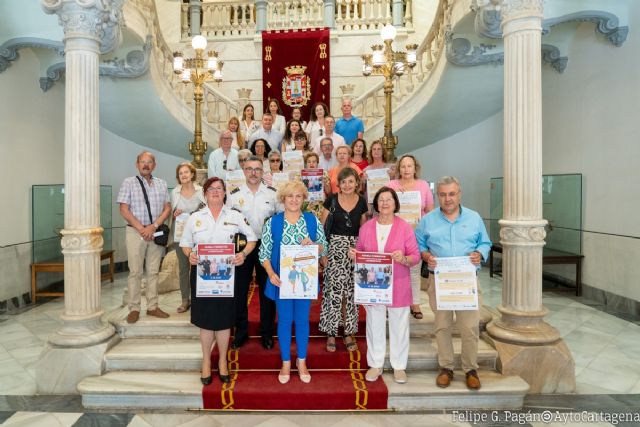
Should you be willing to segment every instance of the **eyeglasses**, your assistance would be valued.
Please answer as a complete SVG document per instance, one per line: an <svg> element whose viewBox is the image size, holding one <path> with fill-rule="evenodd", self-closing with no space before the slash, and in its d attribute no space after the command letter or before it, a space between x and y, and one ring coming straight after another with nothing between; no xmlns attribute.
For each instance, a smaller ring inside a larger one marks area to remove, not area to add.
<svg viewBox="0 0 640 427"><path fill-rule="evenodd" d="M450 198L452 198L459 194L459 191L455 192L443 193L438 193L438 197L441 198L446 198L447 196Z"/></svg>
<svg viewBox="0 0 640 427"><path fill-rule="evenodd" d="M263 169L261 168L252 168L248 167L244 169L245 172L250 173L254 173L258 174L259 173L263 173Z"/></svg>
<svg viewBox="0 0 640 427"><path fill-rule="evenodd" d="M239 158L238 161L239 163L243 163L247 161L247 159L245 158Z"/></svg>
<svg viewBox="0 0 640 427"><path fill-rule="evenodd" d="M223 169L226 170L227 168L227 162L226 158L223 162Z"/></svg>
<svg viewBox="0 0 640 427"><path fill-rule="evenodd" d="M269 162L272 163L277 163L281 161L281 159L270 159Z"/></svg>
<svg viewBox="0 0 640 427"><path fill-rule="evenodd" d="M233 138L231 137L222 137L219 139L224 140L233 140Z"/></svg>
<svg viewBox="0 0 640 427"><path fill-rule="evenodd" d="M207 188L206 192L212 192L210 193L217 192L223 192L225 191L224 188L220 187L213 187L211 186Z"/></svg>

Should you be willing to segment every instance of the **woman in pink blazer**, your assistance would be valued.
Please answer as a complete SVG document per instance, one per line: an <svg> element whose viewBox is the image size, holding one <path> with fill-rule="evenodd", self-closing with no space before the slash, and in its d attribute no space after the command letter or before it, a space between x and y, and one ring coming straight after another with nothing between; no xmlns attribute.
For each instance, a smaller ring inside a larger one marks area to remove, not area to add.
<svg viewBox="0 0 640 427"><path fill-rule="evenodd" d="M387 253L391 254L393 261L393 301L391 305L365 305L366 320L367 362L370 367L365 376L367 381L376 381L382 373L386 349L386 321L388 313L389 324L390 360L394 373L394 380L399 383L407 382L406 370L409 348L409 316L412 299L410 268L420 262L420 255L413 229L408 223L395 215L399 210L399 201L396 192L388 187L383 187L376 194L373 201L373 208L379 214L361 226L356 247L350 249L348 257L355 258L356 251Z"/></svg>

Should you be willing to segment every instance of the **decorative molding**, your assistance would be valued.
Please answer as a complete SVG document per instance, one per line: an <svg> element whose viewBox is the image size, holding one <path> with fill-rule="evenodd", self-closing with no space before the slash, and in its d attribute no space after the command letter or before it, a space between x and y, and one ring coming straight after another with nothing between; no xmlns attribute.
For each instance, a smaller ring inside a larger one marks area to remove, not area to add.
<svg viewBox="0 0 640 427"><path fill-rule="evenodd" d="M497 45L483 44L477 46L473 46L470 40L463 38L453 38L453 34L449 32L445 35L447 44L446 51L446 56L448 61L454 65L465 66L474 66L488 64L499 65L504 63L504 55L502 52L498 53L486 53Z"/></svg>
<svg viewBox="0 0 640 427"><path fill-rule="evenodd" d="M19 37L8 40L0 46L0 73L4 72L11 64L11 62L17 60L19 56L18 50L26 48L39 48L52 50L62 57L64 57L64 45L62 42L39 38L31 37Z"/></svg>
<svg viewBox="0 0 640 427"><path fill-rule="evenodd" d="M63 253L74 252L85 252L93 250L100 250L103 246L103 227L96 227L98 228L80 229L75 229L71 230L63 229L61 232L62 236L61 245Z"/></svg>
<svg viewBox="0 0 640 427"><path fill-rule="evenodd" d="M500 233L500 239L505 242L512 243L543 243L546 236L544 226L526 226L521 226L523 227L511 226L509 227L505 226L501 226Z"/></svg>
<svg viewBox="0 0 640 427"><path fill-rule="evenodd" d="M596 24L596 32L601 34L612 44L617 47L621 47L627 38L629 30L628 26L619 26L619 20L617 16L609 12L594 10L585 10L555 18L551 18L543 21L543 34L547 34L550 30L550 28L559 24L569 22L590 22Z"/></svg>
<svg viewBox="0 0 640 427"><path fill-rule="evenodd" d="M502 19L514 19L523 16L543 16L543 0L502 0L501 9Z"/></svg>
<svg viewBox="0 0 640 427"><path fill-rule="evenodd" d="M124 60L116 57L114 59L105 61L99 65L99 75L108 77L119 78L133 78L140 77L148 71L149 67L149 58L152 47L152 36L148 35L146 41L141 50L133 50L127 53ZM45 77L41 77L39 81L40 87L43 92L47 91L53 86L55 82L60 80L64 74L66 69L66 62L62 62L51 65L48 69Z"/></svg>
<svg viewBox="0 0 640 427"><path fill-rule="evenodd" d="M124 25L122 9L125 0L41 0L45 13L58 15L59 24L63 27L65 37L80 36L92 37L98 39L100 46L100 53L105 54L116 48L121 40L121 29Z"/></svg>
<svg viewBox="0 0 640 427"><path fill-rule="evenodd" d="M590 22L596 24L596 32L603 35L613 46L620 47L626 41L629 30L628 26L619 26L619 20L617 16L609 12L594 10L587 10L543 20L542 24L542 34L547 35L553 26L569 22ZM493 39L502 39L501 25L504 14L504 8L501 9L493 4L481 6L477 5L472 8L476 14L475 19L475 30L476 34L482 37ZM491 0L492 4L496 0Z"/></svg>
<svg viewBox="0 0 640 427"><path fill-rule="evenodd" d="M568 60L568 56L561 56L560 50L555 46L547 44L542 44L541 48L542 50L542 61L547 63L554 69L559 73L563 73L567 66Z"/></svg>

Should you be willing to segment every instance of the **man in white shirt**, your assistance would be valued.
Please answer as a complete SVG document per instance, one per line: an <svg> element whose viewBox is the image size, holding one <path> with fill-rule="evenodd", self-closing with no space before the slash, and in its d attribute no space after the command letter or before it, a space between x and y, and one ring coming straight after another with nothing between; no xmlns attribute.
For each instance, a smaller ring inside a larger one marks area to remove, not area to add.
<svg viewBox="0 0 640 427"><path fill-rule="evenodd" d="M231 131L226 130L221 133L219 140L219 148L213 151L209 157L208 166L208 177L218 177L224 180L226 177L226 172L233 170L240 169L238 158L238 152L231 147L233 139Z"/></svg>
<svg viewBox="0 0 640 427"><path fill-rule="evenodd" d="M338 164L334 154L334 147L332 139L329 137L322 137L319 142L320 148L318 167L326 171L332 168Z"/></svg>
<svg viewBox="0 0 640 427"><path fill-rule="evenodd" d="M325 128L326 132L324 136L318 137L313 142L310 149L320 155L321 154L320 143L324 138L330 138L332 141L334 150L342 145L346 145L345 139L342 136L335 132L335 119L331 116L327 116L325 119Z"/></svg>
<svg viewBox="0 0 640 427"><path fill-rule="evenodd" d="M254 141L261 138L266 140L271 148L271 150L279 150L280 144L283 138L283 134L272 128L273 124L273 116L268 112L263 114L262 121L262 125L260 129L253 133L250 139L249 144L249 149Z"/></svg>

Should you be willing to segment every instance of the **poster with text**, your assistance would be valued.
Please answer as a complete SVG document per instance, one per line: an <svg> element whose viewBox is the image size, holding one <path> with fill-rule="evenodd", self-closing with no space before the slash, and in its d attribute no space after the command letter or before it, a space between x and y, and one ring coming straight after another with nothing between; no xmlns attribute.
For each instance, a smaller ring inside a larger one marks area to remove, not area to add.
<svg viewBox="0 0 640 427"><path fill-rule="evenodd" d="M372 204L375 195L379 189L383 187L388 185L390 181L389 173L387 168L383 168L379 169L369 169L366 171L367 179L366 183L367 189L367 199L368 203Z"/></svg>
<svg viewBox="0 0 640 427"><path fill-rule="evenodd" d="M307 200L310 202L316 201L320 201L324 200L323 169L303 169L301 173L302 182L304 183L308 190L308 196Z"/></svg>
<svg viewBox="0 0 640 427"><path fill-rule="evenodd" d="M419 191L397 191L397 193L400 205L400 210L398 213L399 216L415 228L419 223L421 216L421 196Z"/></svg>
<svg viewBox="0 0 640 427"><path fill-rule="evenodd" d="M280 299L318 299L318 245L282 245L280 252Z"/></svg>
<svg viewBox="0 0 640 427"><path fill-rule="evenodd" d="M184 212L174 218L173 230L174 232L174 242L178 242L181 240L185 225L187 221L191 214Z"/></svg>
<svg viewBox="0 0 640 427"><path fill-rule="evenodd" d="M225 182L226 186L227 194L228 195L237 188L241 186L246 183L246 178L243 169L236 169L238 170L227 171L225 177Z"/></svg>
<svg viewBox="0 0 640 427"><path fill-rule="evenodd" d="M235 256L234 246L231 242L227 244L197 244L198 263L197 268L196 293L196 297L234 297L234 279L235 267L233 263Z"/></svg>
<svg viewBox="0 0 640 427"><path fill-rule="evenodd" d="M477 269L471 262L468 256L461 257L438 257L434 275L436 291L437 310L478 310L478 298Z"/></svg>
<svg viewBox="0 0 640 427"><path fill-rule="evenodd" d="M354 299L356 304L381 305L389 305L393 303L393 262L390 254L373 252L356 252L354 273L355 287Z"/></svg>
<svg viewBox="0 0 640 427"><path fill-rule="evenodd" d="M293 171L299 173L304 167L303 152L298 150L293 151L286 151L282 153L283 167L283 171Z"/></svg>

